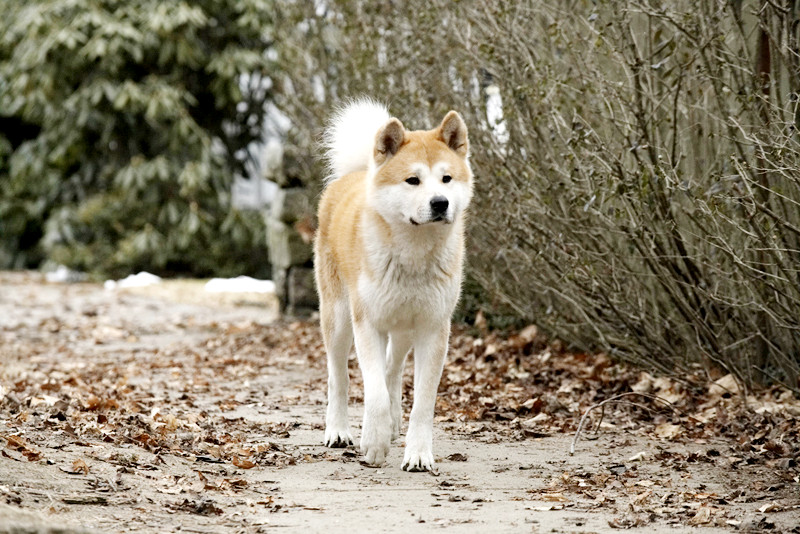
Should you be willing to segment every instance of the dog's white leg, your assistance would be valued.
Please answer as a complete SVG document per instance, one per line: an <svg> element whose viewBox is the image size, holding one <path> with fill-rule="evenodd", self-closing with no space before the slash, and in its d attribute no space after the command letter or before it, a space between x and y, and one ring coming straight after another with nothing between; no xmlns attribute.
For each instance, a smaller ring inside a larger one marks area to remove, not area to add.
<svg viewBox="0 0 800 534"><path fill-rule="evenodd" d="M390 410L392 422L392 440L399 438L402 419L402 375L405 361L411 346L411 341L410 336L404 333L392 333L389 338L387 350L386 383L390 399Z"/></svg>
<svg viewBox="0 0 800 534"><path fill-rule="evenodd" d="M332 303L322 302L320 308L320 318L327 355L328 375L328 403L326 416L325 445L329 447L344 447L354 444L347 418L347 412L349 377L347 360L353 343L353 334L348 301L343 299Z"/></svg>
<svg viewBox="0 0 800 534"><path fill-rule="evenodd" d="M391 435L390 401L385 379L386 369L386 336L363 320L354 322L354 329L356 350L364 382L364 414L361 439L361 450L366 462L371 465L378 466L382 465L389 450Z"/></svg>
<svg viewBox="0 0 800 534"><path fill-rule="evenodd" d="M414 398L406 440L406 445L402 469L409 471L428 471L433 469L434 461L432 446L433 420L436 397L448 345L450 325L448 320L440 329L419 333L414 342Z"/></svg>

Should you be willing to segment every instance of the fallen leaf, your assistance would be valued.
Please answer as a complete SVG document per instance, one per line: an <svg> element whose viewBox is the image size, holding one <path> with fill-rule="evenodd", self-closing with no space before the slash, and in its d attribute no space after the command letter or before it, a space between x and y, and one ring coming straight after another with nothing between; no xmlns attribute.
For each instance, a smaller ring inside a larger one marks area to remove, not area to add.
<svg viewBox="0 0 800 534"><path fill-rule="evenodd" d="M639 393L649 393L653 388L653 382L654 380L652 375L644 371L640 373L639 378L637 382L631 386L632 391Z"/></svg>
<svg viewBox="0 0 800 534"><path fill-rule="evenodd" d="M4 436L7 442L7 448L14 450L17 450L27 448L27 443L22 437L13 435Z"/></svg>
<svg viewBox="0 0 800 534"><path fill-rule="evenodd" d="M248 487L248 482L243 479L227 479L223 480L233 489L242 489Z"/></svg>
<svg viewBox="0 0 800 534"><path fill-rule="evenodd" d="M256 464L250 460L244 459L240 459L236 456L232 456L232 463L237 467L244 469L248 469L253 468Z"/></svg>
<svg viewBox="0 0 800 534"><path fill-rule="evenodd" d="M561 493L541 493L541 499L545 501L562 502L566 502L569 500Z"/></svg>
<svg viewBox="0 0 800 534"><path fill-rule="evenodd" d="M608 525L612 528L619 529L627 529L642 525L646 522L641 518L637 516L627 516L623 517L617 517L612 519L608 521Z"/></svg>
<svg viewBox="0 0 800 534"><path fill-rule="evenodd" d="M222 514L222 509L217 506L215 502L209 499L203 499L199 501L191 501L187 499L175 506L176 509L200 515L218 515Z"/></svg>
<svg viewBox="0 0 800 534"><path fill-rule="evenodd" d="M620 464L616 464L618 465L613 465L608 467L608 468L613 474L618 475L624 474L627 470L627 466Z"/></svg>
<svg viewBox="0 0 800 534"><path fill-rule="evenodd" d="M32 448L22 436L9 435L4 437L7 441L7 448L13 450L20 452L29 461L37 461L42 458L42 453L39 451Z"/></svg>
<svg viewBox="0 0 800 534"><path fill-rule="evenodd" d="M36 397L32 397L29 402L30 407L34 407L43 404L50 407L54 406L59 400L58 398L53 396L48 395L44 395L40 398Z"/></svg>
<svg viewBox="0 0 800 534"><path fill-rule="evenodd" d="M155 491L166 494L171 494L173 495L181 493L183 490L182 488L176 485L173 485L165 487L157 487Z"/></svg>
<svg viewBox="0 0 800 534"><path fill-rule="evenodd" d="M759 511L763 513L767 513L778 512L782 510L782 507L778 504L774 502L772 502L759 507Z"/></svg>
<svg viewBox="0 0 800 534"><path fill-rule="evenodd" d="M519 349L521 349L534 342L538 334L538 329L536 325L532 324L522 329L518 334L509 338L510 343Z"/></svg>
<svg viewBox="0 0 800 534"><path fill-rule="evenodd" d="M78 458L73 461L72 466L71 474L89 474L89 467L82 459Z"/></svg>
<svg viewBox="0 0 800 534"><path fill-rule="evenodd" d="M541 411L543 405L543 401L538 397L529 399L520 405L530 412L537 413Z"/></svg>
<svg viewBox="0 0 800 534"><path fill-rule="evenodd" d="M682 426L669 423L663 423L656 426L654 433L657 437L670 440L675 438L682 433Z"/></svg>
<svg viewBox="0 0 800 534"><path fill-rule="evenodd" d="M695 526L709 523L711 520L711 509L707 506L701 506L693 517L689 519L688 523Z"/></svg>
<svg viewBox="0 0 800 534"><path fill-rule="evenodd" d="M642 506L641 505L645 503L653 493L648 489L642 493L635 496L632 500L633 504Z"/></svg>
<svg viewBox="0 0 800 534"><path fill-rule="evenodd" d="M732 374L728 374L715 381L708 389L708 394L713 397L719 397L727 394L732 395L736 395L740 392L738 383Z"/></svg>
<svg viewBox="0 0 800 534"><path fill-rule="evenodd" d="M549 414L543 413L539 413L531 419L529 420L532 422L537 424L541 424L548 421L550 418Z"/></svg>

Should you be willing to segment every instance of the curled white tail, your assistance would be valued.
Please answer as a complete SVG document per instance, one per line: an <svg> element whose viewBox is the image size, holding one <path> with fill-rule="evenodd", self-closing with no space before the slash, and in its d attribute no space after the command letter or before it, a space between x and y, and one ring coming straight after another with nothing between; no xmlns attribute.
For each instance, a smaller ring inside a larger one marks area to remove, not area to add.
<svg viewBox="0 0 800 534"><path fill-rule="evenodd" d="M390 120L390 116L385 106L368 98L361 98L352 101L337 111L325 133L325 139L326 157L330 173L326 179L327 182L353 172L366 170L373 155L375 137L379 129Z"/></svg>

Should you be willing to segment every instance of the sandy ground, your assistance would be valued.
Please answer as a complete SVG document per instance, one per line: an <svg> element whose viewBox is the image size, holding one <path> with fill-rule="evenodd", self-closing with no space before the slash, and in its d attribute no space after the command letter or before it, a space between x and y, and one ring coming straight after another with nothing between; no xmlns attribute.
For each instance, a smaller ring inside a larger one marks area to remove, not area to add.
<svg viewBox="0 0 800 534"><path fill-rule="evenodd" d="M728 468L722 459L732 454L728 441L668 442L609 428L593 440L580 440L575 456L567 455L572 433L529 433L527 439L509 438L507 421L436 422L435 445L438 474L402 472L402 438L393 445L386 464L378 469L361 465L357 449L328 449L322 446L325 367L317 345L312 356L291 345L293 325L285 324L283 341L260 353L250 344L230 344L227 340L258 337L277 317L272 303L207 301L190 283L179 290L109 292L94 284L46 285L36 273L0 273L0 433L0 532L264 532L278 528L286 532L611 532L628 527L631 532L800 532L800 496L797 481L760 466ZM352 403L350 415L354 435L359 435L361 404Z"/></svg>

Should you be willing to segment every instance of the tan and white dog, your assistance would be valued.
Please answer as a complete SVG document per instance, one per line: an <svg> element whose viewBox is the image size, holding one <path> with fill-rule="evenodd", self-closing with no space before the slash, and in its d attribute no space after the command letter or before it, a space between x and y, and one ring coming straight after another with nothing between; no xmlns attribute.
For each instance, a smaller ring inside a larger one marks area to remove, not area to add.
<svg viewBox="0 0 800 534"><path fill-rule="evenodd" d="M409 131L381 105L369 100L358 100L340 110L327 133L328 156L332 174L320 200L315 248L315 271L320 300L320 314L329 371L325 442L328 447L343 447L353 443L347 419L349 377L347 363L353 340L363 377L365 406L360 447L368 464L383 465L392 440L399 437L401 424L402 370L408 352L414 350L414 394L402 468L409 471L432 470L434 463L432 444L434 406L449 340L450 318L458 300L462 278L466 210L472 195L472 174L468 160L467 127L459 114L451 110L435 130Z"/></svg>

